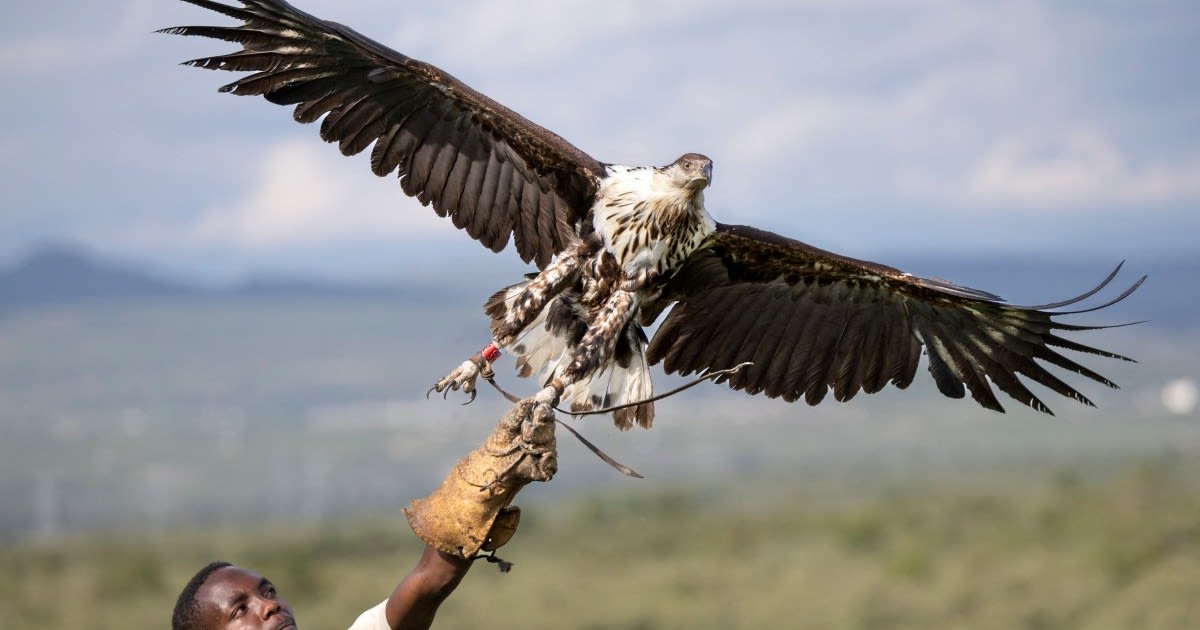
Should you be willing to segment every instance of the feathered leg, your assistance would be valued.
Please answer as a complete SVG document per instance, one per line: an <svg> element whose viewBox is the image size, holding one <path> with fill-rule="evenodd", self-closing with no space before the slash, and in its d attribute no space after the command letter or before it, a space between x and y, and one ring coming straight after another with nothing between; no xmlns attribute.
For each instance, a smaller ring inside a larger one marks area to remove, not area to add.
<svg viewBox="0 0 1200 630"><path fill-rule="evenodd" d="M484 307L493 320L492 328L493 340L479 352L465 361L436 383L427 393L438 392L445 394L452 390L461 390L470 395L470 403L476 396L476 381L479 375L490 373L490 364L499 358L501 349L513 343L519 336L537 317L550 301L579 278L583 263L590 254L590 248L594 246L581 240L564 251L527 284L515 300L506 299L509 289L502 290L493 296Z"/></svg>

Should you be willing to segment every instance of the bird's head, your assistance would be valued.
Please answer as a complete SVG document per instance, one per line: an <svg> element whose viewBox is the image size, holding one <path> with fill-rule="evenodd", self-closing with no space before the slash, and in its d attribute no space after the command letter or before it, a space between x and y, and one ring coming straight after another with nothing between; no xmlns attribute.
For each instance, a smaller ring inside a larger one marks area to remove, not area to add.
<svg viewBox="0 0 1200 630"><path fill-rule="evenodd" d="M712 160L705 156L697 153L686 153L664 169L680 187L695 191L703 190L711 183L712 175Z"/></svg>

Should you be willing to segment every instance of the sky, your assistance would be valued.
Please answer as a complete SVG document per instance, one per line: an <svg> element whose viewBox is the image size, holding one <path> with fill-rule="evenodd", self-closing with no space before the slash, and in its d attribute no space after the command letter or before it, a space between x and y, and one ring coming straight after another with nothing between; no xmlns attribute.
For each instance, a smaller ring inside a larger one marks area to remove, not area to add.
<svg viewBox="0 0 1200 630"><path fill-rule="evenodd" d="M508 1L294 0L302 10L343 23L405 54L433 63L608 163L665 164L688 150L707 154L716 163L707 207L718 221L757 225L843 254L880 260L913 254L1067 256L1106 262L1196 255L1200 215L1200 6L1191 0L1138 2L717 0L516 2ZM238 75L180 66L187 59L233 51L226 42L153 33L180 24L231 24L227 17L175 0L47 0L0 7L0 112L7 125L0 139L0 263L14 261L46 241L76 241L98 252L217 280L260 270L344 277L383 277L454 268L522 267L514 252L493 255L401 192L397 180L372 176L365 155L347 159L281 108L257 98L216 93Z"/></svg>

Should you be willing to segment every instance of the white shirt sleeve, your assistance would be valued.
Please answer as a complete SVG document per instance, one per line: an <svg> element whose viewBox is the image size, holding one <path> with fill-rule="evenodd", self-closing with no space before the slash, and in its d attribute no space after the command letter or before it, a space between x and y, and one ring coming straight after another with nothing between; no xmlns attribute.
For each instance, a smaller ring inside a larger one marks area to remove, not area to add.
<svg viewBox="0 0 1200 630"><path fill-rule="evenodd" d="M363 612L347 630L390 630L386 617L386 607L387 601L386 598L383 602Z"/></svg>

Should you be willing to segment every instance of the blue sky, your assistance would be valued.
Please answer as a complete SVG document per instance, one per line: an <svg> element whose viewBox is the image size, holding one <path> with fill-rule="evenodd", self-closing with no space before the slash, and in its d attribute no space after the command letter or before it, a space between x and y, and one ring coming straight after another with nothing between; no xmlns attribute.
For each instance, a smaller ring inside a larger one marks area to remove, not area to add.
<svg viewBox="0 0 1200 630"><path fill-rule="evenodd" d="M664 164L685 151L704 152L715 160L714 186L707 197L711 213L723 222L753 224L851 255L879 259L914 253L1068 255L1099 261L1194 255L1200 222L1200 6L1188 0L1143 2L757 1L402 2L398 0L295 0L300 9L346 24L404 53L434 63L607 162ZM180 67L178 61L232 50L225 42L152 34L166 25L230 23L225 17L173 0L6 3L0 11L0 109L7 127L0 141L0 262L14 259L45 240L73 240L101 251L217 279L253 270L384 276L446 264L461 254L465 266L489 267L492 255L400 192L397 181L371 176L364 156L345 158L282 108L259 99L218 94L215 89L236 75Z"/></svg>

